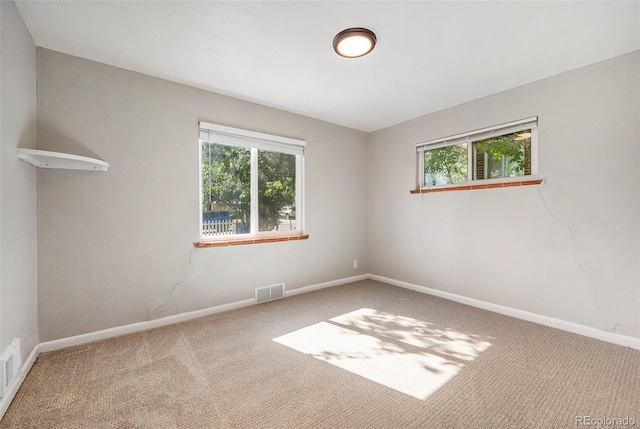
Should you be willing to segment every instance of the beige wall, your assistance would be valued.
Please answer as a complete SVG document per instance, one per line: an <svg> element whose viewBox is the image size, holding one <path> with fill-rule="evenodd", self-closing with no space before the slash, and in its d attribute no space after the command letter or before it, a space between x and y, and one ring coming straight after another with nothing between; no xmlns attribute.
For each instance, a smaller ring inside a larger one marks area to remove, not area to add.
<svg viewBox="0 0 640 429"><path fill-rule="evenodd" d="M16 148L36 148L36 98L35 79L36 73L35 46L13 2L1 1L0 6L0 158L0 353L15 338L22 339L22 354L24 360L38 342L37 319L36 200L36 175L35 168L19 160L16 155Z"/></svg>
<svg viewBox="0 0 640 429"><path fill-rule="evenodd" d="M38 267L40 334L44 341L251 298L255 288L283 281L292 289L369 272L387 277L630 336L640 337L638 305L640 216L639 145L638 52L487 97L367 135L327 123L54 52L38 50L38 148L98 157L112 164L108 173L50 170L38 170ZM306 160L307 241L197 250L191 245L198 237L198 181L197 120L308 140ZM430 194L423 197L408 194L415 181L415 143L518 119L539 116L540 174L548 183L539 187ZM358 259L360 268L352 270L351 260Z"/></svg>
<svg viewBox="0 0 640 429"><path fill-rule="evenodd" d="M367 191L366 134L331 124L40 48L37 57L38 83L38 148L101 158L112 165L107 173L55 170L38 170L38 285L41 340L45 341L252 298L255 288L285 281L287 290L367 273ZM306 224L310 239L303 241L195 250L192 243L198 239L198 120L306 140ZM168 298L174 287L168 305L155 312ZM359 260L358 270L351 267L353 259Z"/></svg>
<svg viewBox="0 0 640 429"><path fill-rule="evenodd" d="M639 53L630 54L477 100L372 133L369 138L369 248L371 273L634 337L640 337L638 301L640 293L638 263L639 258L640 190L638 177L640 125ZM415 143L525 118L539 116L539 174L548 181L542 186L411 195L408 191L415 186Z"/></svg>

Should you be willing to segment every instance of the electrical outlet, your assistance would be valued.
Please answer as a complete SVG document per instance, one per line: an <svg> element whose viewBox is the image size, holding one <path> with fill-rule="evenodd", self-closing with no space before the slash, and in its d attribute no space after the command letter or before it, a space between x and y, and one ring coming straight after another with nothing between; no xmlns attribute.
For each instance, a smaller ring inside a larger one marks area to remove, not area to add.
<svg viewBox="0 0 640 429"><path fill-rule="evenodd" d="M356 269L358 266L358 262L357 260L353 260L353 269Z"/></svg>

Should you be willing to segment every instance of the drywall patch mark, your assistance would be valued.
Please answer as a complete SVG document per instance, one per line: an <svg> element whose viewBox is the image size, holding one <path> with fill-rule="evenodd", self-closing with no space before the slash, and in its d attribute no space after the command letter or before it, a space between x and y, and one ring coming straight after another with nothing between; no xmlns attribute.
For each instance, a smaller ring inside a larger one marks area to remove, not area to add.
<svg viewBox="0 0 640 429"><path fill-rule="evenodd" d="M598 287L595 281L577 257L576 248L576 238L575 233L570 225L554 214L548 207L540 189L538 185L537 191L543 204L544 209L557 221L568 229L571 241L573 258L575 262L590 282L591 282L593 290L593 300L599 313L605 324L603 330L613 330L615 327L607 329L609 327L610 323L603 313L597 298Z"/></svg>
<svg viewBox="0 0 640 429"><path fill-rule="evenodd" d="M171 288L168 296L164 303L158 306L150 312L148 314L148 320L153 320L154 316L158 313L164 310L168 307L169 302L170 302L177 287L189 280L194 274L193 255L195 249L190 251L189 264L190 262L190 274L186 278L175 284Z"/></svg>

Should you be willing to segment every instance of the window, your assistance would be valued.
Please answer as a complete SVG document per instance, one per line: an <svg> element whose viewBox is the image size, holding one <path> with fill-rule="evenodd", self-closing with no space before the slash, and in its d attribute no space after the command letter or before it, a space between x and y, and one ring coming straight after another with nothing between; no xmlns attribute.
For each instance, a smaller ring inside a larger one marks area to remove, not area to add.
<svg viewBox="0 0 640 429"><path fill-rule="evenodd" d="M537 117L534 117L497 126L422 143L417 145L418 161L417 185L420 189L445 185L456 185L491 179L503 180L537 173Z"/></svg>
<svg viewBox="0 0 640 429"><path fill-rule="evenodd" d="M301 235L303 226L303 173L304 141L200 122L200 147L201 201L200 230L202 239L222 240L291 235Z"/></svg>

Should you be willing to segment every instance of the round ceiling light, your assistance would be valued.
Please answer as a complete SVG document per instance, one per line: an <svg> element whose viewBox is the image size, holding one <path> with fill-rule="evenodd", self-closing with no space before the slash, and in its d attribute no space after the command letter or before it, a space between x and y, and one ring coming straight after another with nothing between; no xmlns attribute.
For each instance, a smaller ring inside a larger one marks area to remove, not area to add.
<svg viewBox="0 0 640 429"><path fill-rule="evenodd" d="M375 46L377 39L375 34L370 30L363 28L349 28L338 33L333 40L333 46L336 53L341 56L348 58L354 58L361 57L372 51Z"/></svg>
<svg viewBox="0 0 640 429"><path fill-rule="evenodd" d="M514 138L514 141L518 141L525 140L531 137L532 134L529 132L524 132L526 133L521 133L516 136L516 138Z"/></svg>

